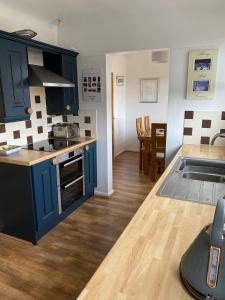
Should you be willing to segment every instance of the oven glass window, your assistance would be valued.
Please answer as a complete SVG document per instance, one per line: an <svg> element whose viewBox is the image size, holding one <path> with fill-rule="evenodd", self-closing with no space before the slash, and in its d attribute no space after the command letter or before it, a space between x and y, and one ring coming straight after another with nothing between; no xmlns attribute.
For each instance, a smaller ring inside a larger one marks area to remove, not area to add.
<svg viewBox="0 0 225 300"><path fill-rule="evenodd" d="M78 178L76 182L76 180L72 181L61 187L61 193L62 209L63 211L67 208L74 202L79 199L83 196L83 177L79 178L81 179Z"/></svg>
<svg viewBox="0 0 225 300"><path fill-rule="evenodd" d="M72 179L75 179L80 177L81 175L82 177L83 169L83 159L82 155L72 158L60 164L60 179L61 185L65 184Z"/></svg>

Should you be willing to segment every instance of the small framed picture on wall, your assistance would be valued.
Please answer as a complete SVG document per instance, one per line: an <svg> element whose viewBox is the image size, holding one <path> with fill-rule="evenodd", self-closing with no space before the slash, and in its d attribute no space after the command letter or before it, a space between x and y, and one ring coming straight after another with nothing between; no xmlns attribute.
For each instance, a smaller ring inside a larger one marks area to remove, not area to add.
<svg viewBox="0 0 225 300"><path fill-rule="evenodd" d="M158 101L158 94L159 78L142 78L144 79L140 79L140 102L143 103L157 103Z"/></svg>
<svg viewBox="0 0 225 300"><path fill-rule="evenodd" d="M124 76L116 76L116 85L119 86L124 86Z"/></svg>

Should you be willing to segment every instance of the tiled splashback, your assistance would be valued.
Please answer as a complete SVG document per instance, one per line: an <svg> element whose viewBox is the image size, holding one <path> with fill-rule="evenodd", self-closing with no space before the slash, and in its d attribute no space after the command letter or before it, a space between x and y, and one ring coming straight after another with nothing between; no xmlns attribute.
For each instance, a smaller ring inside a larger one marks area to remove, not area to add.
<svg viewBox="0 0 225 300"><path fill-rule="evenodd" d="M33 111L30 121L26 121L16 122L12 123L0 124L0 145L8 144L11 145L23 145L28 144L42 140L47 139L51 133L52 129L52 125L61 122L66 122L79 123L80 131L80 136L96 136L96 110L79 110L79 116L75 116L71 115L67 116L48 116L46 110L45 92L44 88L40 87L30 87L31 106Z"/></svg>
<svg viewBox="0 0 225 300"><path fill-rule="evenodd" d="M225 112L217 111L185 111L184 118L184 133L183 144L206 144L206 145L210 144L212 137L217 133L221 132L225 132ZM220 146L225 146L225 139L219 138L215 141L215 145Z"/></svg>

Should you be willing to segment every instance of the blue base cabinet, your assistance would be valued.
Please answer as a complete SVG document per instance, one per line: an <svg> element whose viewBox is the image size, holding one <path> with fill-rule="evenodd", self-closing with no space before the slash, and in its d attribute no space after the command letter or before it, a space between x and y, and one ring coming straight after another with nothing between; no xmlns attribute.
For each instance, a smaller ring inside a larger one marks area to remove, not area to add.
<svg viewBox="0 0 225 300"><path fill-rule="evenodd" d="M94 191L94 189L97 185L97 165L96 142L93 142L85 147L84 157L85 167L85 187L86 195L90 196L93 195Z"/></svg>
<svg viewBox="0 0 225 300"><path fill-rule="evenodd" d="M47 160L32 167L32 178L33 196L34 206L36 214L35 213L36 221L36 227L37 239L38 239L51 229L51 228L57 224L59 218L58 201L57 192L57 188L56 167L52 164L51 160Z"/></svg>
<svg viewBox="0 0 225 300"><path fill-rule="evenodd" d="M30 167L3 163L0 163L0 189L1 193L0 202L0 228L3 233L29 241L36 245L38 240L52 228L86 201L91 196L94 194L94 189L97 184L96 145L96 141L86 146L84 150L84 159L85 195L76 201L59 215L59 211L57 181L57 173L56 166L52 164L52 159L36 164Z"/></svg>

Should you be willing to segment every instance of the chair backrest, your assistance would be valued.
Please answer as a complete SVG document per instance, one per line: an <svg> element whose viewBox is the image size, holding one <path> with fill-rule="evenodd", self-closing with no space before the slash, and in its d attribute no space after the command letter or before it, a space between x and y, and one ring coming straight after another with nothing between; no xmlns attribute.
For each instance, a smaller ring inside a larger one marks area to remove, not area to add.
<svg viewBox="0 0 225 300"><path fill-rule="evenodd" d="M150 132L151 131L151 127L150 118L149 116L144 116L144 122L145 130L146 132Z"/></svg>
<svg viewBox="0 0 225 300"><path fill-rule="evenodd" d="M151 130L151 139L152 151L153 155L156 153L163 153L165 158L166 150L166 146L167 128L167 124L165 123L152 123Z"/></svg>
<svg viewBox="0 0 225 300"><path fill-rule="evenodd" d="M143 132L142 123L142 118L140 117L138 118L136 118L136 127L137 135L140 136L142 135L144 131Z"/></svg>

